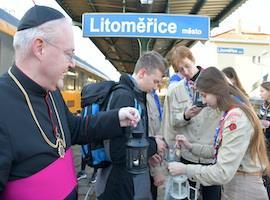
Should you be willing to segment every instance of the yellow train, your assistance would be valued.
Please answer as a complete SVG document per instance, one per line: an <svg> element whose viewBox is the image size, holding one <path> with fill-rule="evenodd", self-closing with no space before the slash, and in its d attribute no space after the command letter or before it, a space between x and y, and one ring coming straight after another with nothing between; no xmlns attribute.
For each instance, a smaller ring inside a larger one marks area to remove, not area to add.
<svg viewBox="0 0 270 200"><path fill-rule="evenodd" d="M81 109L81 91L84 85L97 82L104 80L108 80L109 78L98 70L93 71L93 67L83 61L77 57L76 58L76 68L68 71L65 76L64 79L64 88L62 88L61 92L63 96L65 102L69 109L72 113L77 113L82 110ZM87 69L83 68L87 67Z"/></svg>
<svg viewBox="0 0 270 200"><path fill-rule="evenodd" d="M81 108L81 98L80 91L76 90L75 91L63 90L65 91L61 91L63 97L69 109L72 113L76 113L80 112Z"/></svg>

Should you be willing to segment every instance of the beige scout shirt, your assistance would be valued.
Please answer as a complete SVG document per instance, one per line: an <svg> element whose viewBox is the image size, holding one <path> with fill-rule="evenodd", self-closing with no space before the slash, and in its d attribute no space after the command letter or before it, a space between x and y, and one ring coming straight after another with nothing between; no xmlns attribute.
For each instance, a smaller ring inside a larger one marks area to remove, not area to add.
<svg viewBox="0 0 270 200"><path fill-rule="evenodd" d="M161 128L161 122L159 117L159 113L154 97L149 93L148 92L146 97L147 99L147 103L148 121L148 130L149 136L152 136L161 135L161 131L160 126ZM151 176L156 176L154 175L162 174L164 170L164 166L162 165L158 165L155 167L150 166L150 170Z"/></svg>
<svg viewBox="0 0 270 200"><path fill-rule="evenodd" d="M147 101L147 105L148 121L148 130L149 136L152 136L161 135L161 131L160 126L161 128L161 123L159 115L159 113L154 97L149 93L147 93L146 97Z"/></svg>
<svg viewBox="0 0 270 200"><path fill-rule="evenodd" d="M232 179L235 174L237 170L245 172L259 172L263 170L263 168L258 160L258 158L256 163L252 161L248 152L248 147L252 136L254 132L254 130L249 120L244 112L239 108L234 108L229 111L224 120L224 127L222 133L222 143L218 151L217 160L216 164L212 165L205 166L197 165L187 165L186 172L188 177L193 179L205 185L222 185L228 183Z"/></svg>
<svg viewBox="0 0 270 200"><path fill-rule="evenodd" d="M221 112L219 112L208 107L203 108L200 113L192 118L188 122L184 118L184 112L187 108L192 106L192 100L189 94L189 91L186 86L186 80L184 79L180 81L180 82L169 88L165 99L163 113L162 132L164 135L164 137L169 144L175 143L175 137L177 134L181 134L185 135L188 140L192 143L200 143L190 151L183 149L181 151L181 156L185 159L197 163L211 163L213 159L211 158L205 158L201 155L204 145L208 145L212 146L215 132L215 130L218 126L219 120L221 116ZM196 154L193 153L196 152Z"/></svg>

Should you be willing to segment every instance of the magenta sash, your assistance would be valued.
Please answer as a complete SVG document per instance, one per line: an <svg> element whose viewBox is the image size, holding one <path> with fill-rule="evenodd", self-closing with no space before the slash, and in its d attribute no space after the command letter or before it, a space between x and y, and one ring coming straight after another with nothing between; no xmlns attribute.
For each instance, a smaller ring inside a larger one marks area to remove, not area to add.
<svg viewBox="0 0 270 200"><path fill-rule="evenodd" d="M48 166L35 174L29 177L8 182L2 195L0 199L11 200L58 200L65 199L72 191L77 185L77 183L73 161L71 148L66 151L64 158L59 158Z"/></svg>

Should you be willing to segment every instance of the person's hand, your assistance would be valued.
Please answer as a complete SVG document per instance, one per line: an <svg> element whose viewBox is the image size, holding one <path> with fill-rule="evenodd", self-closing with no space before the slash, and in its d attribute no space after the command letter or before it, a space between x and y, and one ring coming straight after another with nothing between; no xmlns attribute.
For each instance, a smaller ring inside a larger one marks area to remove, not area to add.
<svg viewBox="0 0 270 200"><path fill-rule="evenodd" d="M270 126L270 121L266 120L261 120L260 119L262 128L269 128Z"/></svg>
<svg viewBox="0 0 270 200"><path fill-rule="evenodd" d="M168 169L171 175L176 176L174 175L179 175L186 174L186 165L180 162L172 162L168 163Z"/></svg>
<svg viewBox="0 0 270 200"><path fill-rule="evenodd" d="M162 161L162 157L160 155L156 154L155 154L150 158L149 158L148 162L150 166L155 167L161 163Z"/></svg>
<svg viewBox="0 0 270 200"><path fill-rule="evenodd" d="M190 119L195 116L199 113L200 113L200 112L202 109L202 107L198 107L195 105L194 105L191 107L186 109L186 110L184 114L184 115L186 119Z"/></svg>
<svg viewBox="0 0 270 200"><path fill-rule="evenodd" d="M159 173L153 176L154 184L157 188L158 187L164 184L165 180L165 176L161 173Z"/></svg>
<svg viewBox="0 0 270 200"><path fill-rule="evenodd" d="M140 115L138 110L132 107L124 107L119 110L118 115L120 123L120 126L123 127L131 126L136 127L138 122L140 121Z"/></svg>
<svg viewBox="0 0 270 200"><path fill-rule="evenodd" d="M192 145L184 135L176 135L176 138L175 139L178 146L181 147L185 148L189 150L193 149L192 148Z"/></svg>
<svg viewBox="0 0 270 200"><path fill-rule="evenodd" d="M166 143L165 143L164 139L163 139L160 137L155 137L155 139L157 146L157 153L163 157L165 154L166 147Z"/></svg>

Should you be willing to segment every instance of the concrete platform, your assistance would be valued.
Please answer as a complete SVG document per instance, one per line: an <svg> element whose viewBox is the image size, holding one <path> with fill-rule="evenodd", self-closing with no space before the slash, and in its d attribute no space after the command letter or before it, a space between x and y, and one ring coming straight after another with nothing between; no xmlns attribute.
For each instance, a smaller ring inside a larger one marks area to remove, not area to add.
<svg viewBox="0 0 270 200"><path fill-rule="evenodd" d="M88 176L86 179L82 179L78 181L78 192L79 196L78 200L95 200L94 187L94 185L93 184L89 184L93 169L87 166L86 167L86 172ZM81 153L80 148L82 148L78 145L76 145L71 148L73 149L74 163L76 168L76 172L77 174L80 170L81 164ZM161 187L158 192L158 200L163 200L164 198L164 187L161 186ZM86 194L88 191L90 187L90 191L88 196L89 197L85 199Z"/></svg>
<svg viewBox="0 0 270 200"><path fill-rule="evenodd" d="M86 171L87 175L88 175L86 179L82 179L78 181L78 193L79 197L78 200L95 200L94 189L93 184L90 184L89 182L91 175L93 171L93 169L87 166L86 167ZM76 168L76 172L77 174L80 170L81 164L81 153L80 148L82 148L78 145L76 145L71 148L73 149L74 163ZM86 194L88 191L90 187L91 187L88 198L85 199Z"/></svg>

